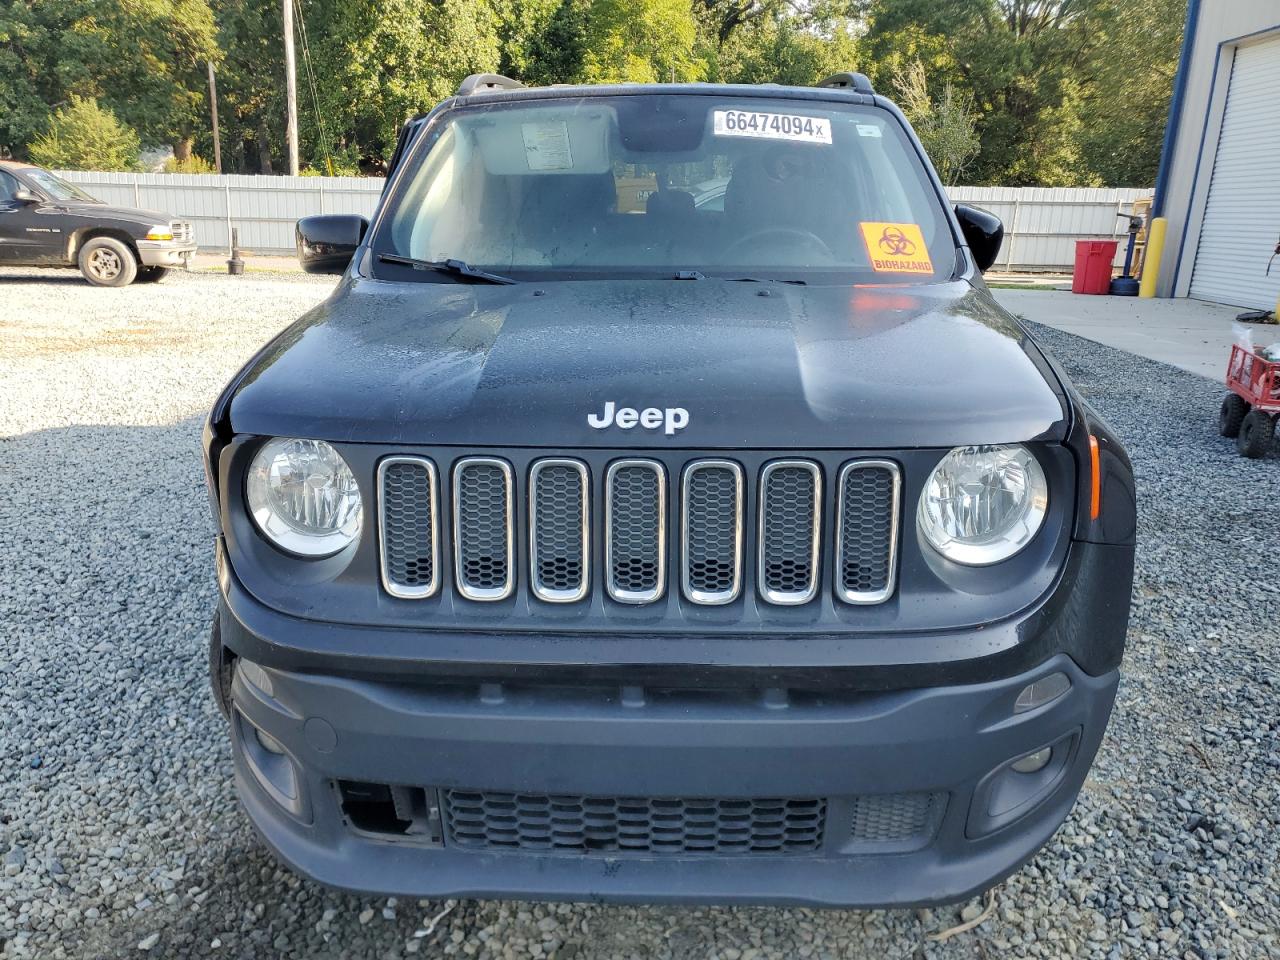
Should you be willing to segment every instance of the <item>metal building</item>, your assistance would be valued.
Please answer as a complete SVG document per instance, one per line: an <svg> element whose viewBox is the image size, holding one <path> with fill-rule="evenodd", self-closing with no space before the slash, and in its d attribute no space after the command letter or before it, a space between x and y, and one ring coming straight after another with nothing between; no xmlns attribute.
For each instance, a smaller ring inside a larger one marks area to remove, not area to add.
<svg viewBox="0 0 1280 960"><path fill-rule="evenodd" d="M1280 295L1280 138L1280 0L1191 0L1156 192L1156 213L1169 219L1158 288L1160 296L1185 296L1260 309L1274 308ZM1266 268L1274 255L1269 277Z"/></svg>

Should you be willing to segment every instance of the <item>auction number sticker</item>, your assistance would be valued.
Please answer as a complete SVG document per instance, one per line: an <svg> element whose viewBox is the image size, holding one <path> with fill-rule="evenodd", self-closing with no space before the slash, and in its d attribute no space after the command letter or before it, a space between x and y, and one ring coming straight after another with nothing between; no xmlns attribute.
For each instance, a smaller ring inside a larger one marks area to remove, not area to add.
<svg viewBox="0 0 1280 960"><path fill-rule="evenodd" d="M713 132L717 136L759 138L828 144L832 144L831 123L828 118L761 112L734 110L714 110L713 115Z"/></svg>
<svg viewBox="0 0 1280 960"><path fill-rule="evenodd" d="M874 271L932 275L933 267L921 229L916 223L861 222L860 227Z"/></svg>

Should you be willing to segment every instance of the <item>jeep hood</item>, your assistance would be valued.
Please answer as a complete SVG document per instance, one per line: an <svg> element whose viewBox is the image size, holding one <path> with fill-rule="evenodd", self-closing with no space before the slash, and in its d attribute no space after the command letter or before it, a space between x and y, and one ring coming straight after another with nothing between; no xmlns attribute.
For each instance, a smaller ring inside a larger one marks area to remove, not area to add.
<svg viewBox="0 0 1280 960"><path fill-rule="evenodd" d="M445 283L396 283L348 277L327 300L286 330L253 359L230 388L229 425L235 433L310 437L334 441L485 446L761 448L892 448L1011 442L1064 435L1066 410L1060 386L1022 327L983 291L963 282L907 287L802 286L713 280L528 283L505 286ZM616 407L688 410L688 425L669 436L664 428L593 428L587 421L612 401Z"/></svg>

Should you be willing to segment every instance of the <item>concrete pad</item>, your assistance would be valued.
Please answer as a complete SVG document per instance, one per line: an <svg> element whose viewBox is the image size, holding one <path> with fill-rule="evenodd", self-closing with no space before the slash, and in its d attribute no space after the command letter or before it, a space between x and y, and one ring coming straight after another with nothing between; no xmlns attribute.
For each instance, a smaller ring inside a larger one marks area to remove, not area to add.
<svg viewBox="0 0 1280 960"><path fill-rule="evenodd" d="M1020 317L1219 381L1224 378L1231 346L1236 340L1233 324L1243 308L1184 298L1174 299L1148 299L1078 295L1060 291L993 289L993 296L1007 309ZM1280 340L1280 325L1240 324L1253 332L1254 345L1261 347Z"/></svg>

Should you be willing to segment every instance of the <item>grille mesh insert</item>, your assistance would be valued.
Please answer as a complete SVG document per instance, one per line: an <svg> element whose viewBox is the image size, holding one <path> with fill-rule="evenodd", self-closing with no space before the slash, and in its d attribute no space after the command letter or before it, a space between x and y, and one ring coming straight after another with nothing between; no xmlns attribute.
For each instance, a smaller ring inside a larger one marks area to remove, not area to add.
<svg viewBox="0 0 1280 960"><path fill-rule="evenodd" d="M386 579L390 585L416 595L423 595L433 590L435 582L434 503L433 475L428 464L422 461L394 461L384 465L382 472L382 544Z"/></svg>
<svg viewBox="0 0 1280 960"><path fill-rule="evenodd" d="M611 470L609 485L609 555L610 591L616 598L627 600L652 599L661 593L663 586L662 528L665 524L663 488L664 476L656 464L623 463Z"/></svg>
<svg viewBox="0 0 1280 960"><path fill-rule="evenodd" d="M816 528L815 503L817 479L816 468L805 465L782 464L770 468L764 477L762 493L761 548L761 579L767 592L775 599L804 599L813 594L815 584L814 549Z"/></svg>
<svg viewBox="0 0 1280 960"><path fill-rule="evenodd" d="M562 851L570 853L673 855L792 854L816 851L822 844L827 801L819 799L691 799L627 798L520 794L447 790L443 793L448 843L459 847L520 851Z"/></svg>
<svg viewBox="0 0 1280 960"><path fill-rule="evenodd" d="M921 793L880 794L854 797L851 832L851 839L857 844L886 844L923 846L931 839L936 829L946 798L944 793Z"/></svg>
<svg viewBox="0 0 1280 960"><path fill-rule="evenodd" d="M576 595L583 589L585 577L584 510L584 471L577 466L564 463L549 463L536 466L533 475L534 518L532 535L535 585L545 598L567 594Z"/></svg>
<svg viewBox="0 0 1280 960"><path fill-rule="evenodd" d="M459 582L464 591L491 593L506 591L511 576L509 551L508 480L506 471L499 465L488 462L465 462L458 468L455 512Z"/></svg>
<svg viewBox="0 0 1280 960"><path fill-rule="evenodd" d="M738 468L726 465L697 465L689 469L685 486L685 589L692 600L732 599L737 592L740 570L740 517L742 509Z"/></svg>
<svg viewBox="0 0 1280 960"><path fill-rule="evenodd" d="M854 466L846 470L840 495L841 523L838 573L841 588L846 595L878 596L891 585L894 532L894 502L896 490L896 473L884 466Z"/></svg>

